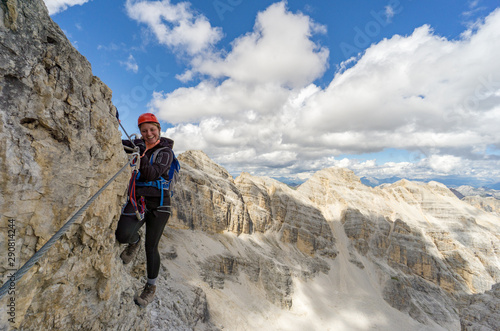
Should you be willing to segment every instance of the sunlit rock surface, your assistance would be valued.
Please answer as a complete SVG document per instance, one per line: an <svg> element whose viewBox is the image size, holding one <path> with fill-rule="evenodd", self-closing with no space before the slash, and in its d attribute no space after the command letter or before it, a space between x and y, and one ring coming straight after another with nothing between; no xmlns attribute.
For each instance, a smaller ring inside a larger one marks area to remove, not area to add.
<svg viewBox="0 0 500 331"><path fill-rule="evenodd" d="M0 2L0 167L2 176L0 206L0 233L1 253L0 273L3 282L10 272L6 254L9 218L15 221L16 267L20 267L95 193L128 161L123 152L110 89L92 74L90 63L76 51L56 24L52 22L42 1L9 1ZM126 299L133 296L135 279L122 271L122 263L115 258L118 250L114 237L114 229L128 180L125 173L107 189L92 206L24 277L16 286L15 295L4 298L0 308L1 325L28 330L55 329L71 329L74 325L93 330L141 328L149 322L138 316L143 313ZM5 302L15 297L15 321L6 321Z"/></svg>
<svg viewBox="0 0 500 331"><path fill-rule="evenodd" d="M172 216L160 243L162 262L156 298L146 309L139 309L132 300L143 284L146 266L143 246L134 261L125 267L118 258L122 249L113 238L129 175L121 175L16 286L16 319L10 322L6 311L8 296L0 304L0 329L45 330L49 329L122 330L364 330L458 330L500 329L498 314L498 285L500 278L500 220L493 199L489 205L461 201L442 184L403 181L374 188L363 185L351 170L335 168L321 170L295 190L273 179L255 177L245 172L235 178L201 151L189 151L179 155L182 168L173 198ZM110 89L91 73L90 64L72 47L58 27L51 21L41 0L31 1L0 1L0 165L2 174L0 208L0 241L3 251L7 248L8 220L15 219L18 267L46 242L127 160L122 148ZM3 254L0 267L3 282L10 272Z"/></svg>
<svg viewBox="0 0 500 331"><path fill-rule="evenodd" d="M487 212L494 213L499 216L500 216L500 200L497 199L493 197L468 196L463 198L464 201L469 203L470 204L475 207L483 210Z"/></svg>

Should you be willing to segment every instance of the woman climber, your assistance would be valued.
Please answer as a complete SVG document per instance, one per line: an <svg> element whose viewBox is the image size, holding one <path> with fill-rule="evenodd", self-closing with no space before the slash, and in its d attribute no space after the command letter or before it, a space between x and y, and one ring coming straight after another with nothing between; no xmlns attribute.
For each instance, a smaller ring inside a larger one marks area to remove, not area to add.
<svg viewBox="0 0 500 331"><path fill-rule="evenodd" d="M137 305L144 307L153 301L156 288L156 281L160 267L160 255L158 249L159 242L170 215L170 194L164 184L168 182L168 175L172 162L175 158L172 148L174 143L171 139L160 137L161 131L160 124L155 115L150 113L146 113L139 116L138 125L142 137L133 141L126 140L122 141L125 146L138 148L140 157L139 171L137 176L133 177L129 186L129 197L120 217L115 234L118 242L129 245L120 255L124 264L130 263L134 257L140 245L141 239L138 231L146 223L145 247L147 266L147 282L141 294L136 296L134 300Z"/></svg>

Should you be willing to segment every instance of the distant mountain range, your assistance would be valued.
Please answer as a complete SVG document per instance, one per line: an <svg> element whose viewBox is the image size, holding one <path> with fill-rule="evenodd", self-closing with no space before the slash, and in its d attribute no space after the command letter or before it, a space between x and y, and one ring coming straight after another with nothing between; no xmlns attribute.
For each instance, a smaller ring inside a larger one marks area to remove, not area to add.
<svg viewBox="0 0 500 331"><path fill-rule="evenodd" d="M448 177L446 178L435 178L424 180L407 179L413 181L427 182L434 181L439 182L445 185L456 195L461 199L466 196L470 196L493 197L500 200L500 183L483 185L474 179L468 179ZM370 177L363 177L359 179L365 185L373 187L385 184L391 184L403 179L399 177L393 177L381 179Z"/></svg>
<svg viewBox="0 0 500 331"><path fill-rule="evenodd" d="M449 187L456 188L462 186L471 186L475 188L483 188L487 189L500 190L500 182L492 183L486 183L473 178L467 178L451 176L446 176L444 177L439 177L423 179L405 178L406 179L412 181L426 182L435 181L444 184ZM397 177L382 178L368 177L361 177L361 182L368 186L374 187L379 185L388 183L389 184L399 181L404 178Z"/></svg>
<svg viewBox="0 0 500 331"><path fill-rule="evenodd" d="M498 198L499 192L494 191L500 191L500 182L494 183L484 183L472 178L464 178L448 176L447 177L443 177L423 179L404 178L406 179L412 181L426 182L435 181L443 184L450 188L454 188L466 196L469 195L494 196ZM360 179L363 184L373 187L385 184L391 184L403 179L399 177L380 178L368 177L361 177Z"/></svg>
<svg viewBox="0 0 500 331"><path fill-rule="evenodd" d="M493 197L497 199L500 199L500 191L498 190L483 187L479 188L471 187L473 186L464 185L454 189L450 188L454 193L458 196L455 191L457 191L464 196L479 196L485 198L489 197Z"/></svg>
<svg viewBox="0 0 500 331"><path fill-rule="evenodd" d="M493 197L500 200L500 183L482 185L476 180L472 179L468 179L448 177L443 178L435 178L424 180L419 180L407 179L411 181L427 182L434 181L439 182L445 185L456 195L461 199L468 196ZM399 177L393 177L381 179L372 177L361 177L360 179L363 184L372 187L378 186L384 184L391 184L403 179Z"/></svg>
<svg viewBox="0 0 500 331"><path fill-rule="evenodd" d="M423 179L404 178L405 179L411 181L415 181L427 183L431 181L435 181L443 184L450 188L453 188L465 196L474 195L479 195L484 197L489 196L493 196L500 199L500 192L494 192L496 191L500 191L500 182L492 183L487 183L471 178L466 178L450 176L442 177ZM403 178L395 176L386 178L366 177L360 177L361 182L365 185L372 187L375 187L384 184L391 184L403 179ZM274 177L272 178L286 184L291 187L297 187L303 183L296 180L291 180L285 177L280 177L278 178Z"/></svg>

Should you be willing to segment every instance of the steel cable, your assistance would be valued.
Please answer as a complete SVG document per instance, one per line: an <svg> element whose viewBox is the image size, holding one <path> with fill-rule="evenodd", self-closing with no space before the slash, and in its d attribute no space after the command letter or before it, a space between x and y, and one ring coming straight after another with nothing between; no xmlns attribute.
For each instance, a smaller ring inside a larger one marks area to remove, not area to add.
<svg viewBox="0 0 500 331"><path fill-rule="evenodd" d="M124 171L128 166L129 168L129 163L124 166L98 191L75 213L73 217L64 224L62 228L58 231L20 268L16 272L13 276L9 277L9 279L4 283L0 289L0 300L5 296L13 279L14 283L17 283L24 275L52 246L69 228L88 208L97 197L103 192L106 187L118 177L120 173Z"/></svg>

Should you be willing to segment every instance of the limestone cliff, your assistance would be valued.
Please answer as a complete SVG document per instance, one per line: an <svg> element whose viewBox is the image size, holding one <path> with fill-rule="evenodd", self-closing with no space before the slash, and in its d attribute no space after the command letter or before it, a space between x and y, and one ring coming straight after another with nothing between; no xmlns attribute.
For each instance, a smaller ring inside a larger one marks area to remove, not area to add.
<svg viewBox="0 0 500 331"><path fill-rule="evenodd" d="M20 267L128 160L123 152L110 89L92 74L90 63L73 48L60 29L50 18L42 1L23 1L9 0L0 2L0 159L1 187L0 210L0 235L1 251L0 274L3 282L13 267L7 263L7 239L9 219L15 224L15 268ZM85 329L99 329L141 327L146 322L136 317L139 311L125 299L132 296L135 279L120 271L121 265L116 258L117 246L114 239L114 224L123 200L127 179L126 174L112 184L100 197L89 210L15 286L15 322L6 322L5 299L0 306L1 326L20 327L25 330L50 329L70 329L72 325L78 325Z"/></svg>
<svg viewBox="0 0 500 331"><path fill-rule="evenodd" d="M495 215L500 215L500 200L496 198L492 197L469 196L463 198L463 200L476 207L483 210L489 212L497 214Z"/></svg>
<svg viewBox="0 0 500 331"><path fill-rule="evenodd" d="M484 300L479 294L488 292L500 279L499 249L500 245L500 220L496 215L482 211L459 199L444 185L434 182L426 184L404 180L377 188L366 187L350 170L333 168L320 171L296 190L269 178L258 178L245 173L233 180L224 169L212 162L203 152L190 151L179 156L183 166L174 201L177 210L163 249L165 256L177 255L165 268L171 281L196 283L206 295L212 323L233 329L243 325L248 329L279 329L284 320L298 322L291 330L312 327L302 325L297 316L315 316L303 309L304 287L323 282L322 293L308 298L337 309L327 310L332 315L346 303L353 304L375 324L390 329L397 329L402 317L394 312L388 313L392 307L417 322L413 327L406 319L407 329L456 329L463 325L473 329L481 325L495 329L495 311L484 304L469 306L465 302ZM371 308L360 308L365 300L388 314L389 325L378 324ZM276 322L263 324L244 316L250 312L266 319L274 318ZM334 325L337 321L314 325L319 328ZM282 309L271 314L275 306ZM234 321L235 310L240 316Z"/></svg>
<svg viewBox="0 0 500 331"><path fill-rule="evenodd" d="M235 179L201 151L188 151L179 156L182 168L173 199L173 214L160 244L162 260L156 300L144 310L133 305L132 297L142 284L145 270L144 247L133 262L125 267L118 258L122 248L115 242L114 233L128 178L125 174L112 184L88 210L16 286L16 322L7 322L6 298L0 304L0 329L45 330L49 329L116 330L364 330L369 329L404 330L499 330L498 312L500 269L500 219L497 213L486 211L460 200L442 184L403 181L375 188L366 187L350 170L334 168L321 170L296 190L270 178L260 178L243 173ZM90 64L76 51L49 17L42 1L1 0L0 5L0 183L0 244L4 253L7 247L9 219L15 223L16 268L20 266L54 234L67 219L128 160L122 149L110 90L92 73ZM4 282L10 271L6 254L0 255L0 275Z"/></svg>
<svg viewBox="0 0 500 331"><path fill-rule="evenodd" d="M183 166L182 175L182 189L176 189L173 204L181 206L192 203L192 208L180 208L174 211L172 222L177 222L179 227L202 230L212 233L220 233L224 231L230 231L238 235L243 234L264 233L268 231L277 232L283 242L295 244L303 253L311 255L320 250L322 255L335 255L334 240L331 230L320 211L310 201L302 199L297 193L286 185L270 178L257 178L244 173L234 181L226 170L212 162L205 153L198 151L189 151L180 157Z"/></svg>
<svg viewBox="0 0 500 331"><path fill-rule="evenodd" d="M363 185L348 171L337 169L328 169L318 173L299 188L327 213L337 210L329 220L334 222L340 220L343 226L339 231L343 230L349 239L347 246L351 261L362 268L366 265L374 265L382 274L383 294L386 301L399 310L408 312L417 321L428 324L432 321L446 328L453 329L459 327L460 313L455 307L459 296L474 293L482 293L500 281L500 266L498 259L500 221L498 217L478 210L461 201L443 185L435 182L424 184L404 180L377 188L370 188Z"/></svg>

